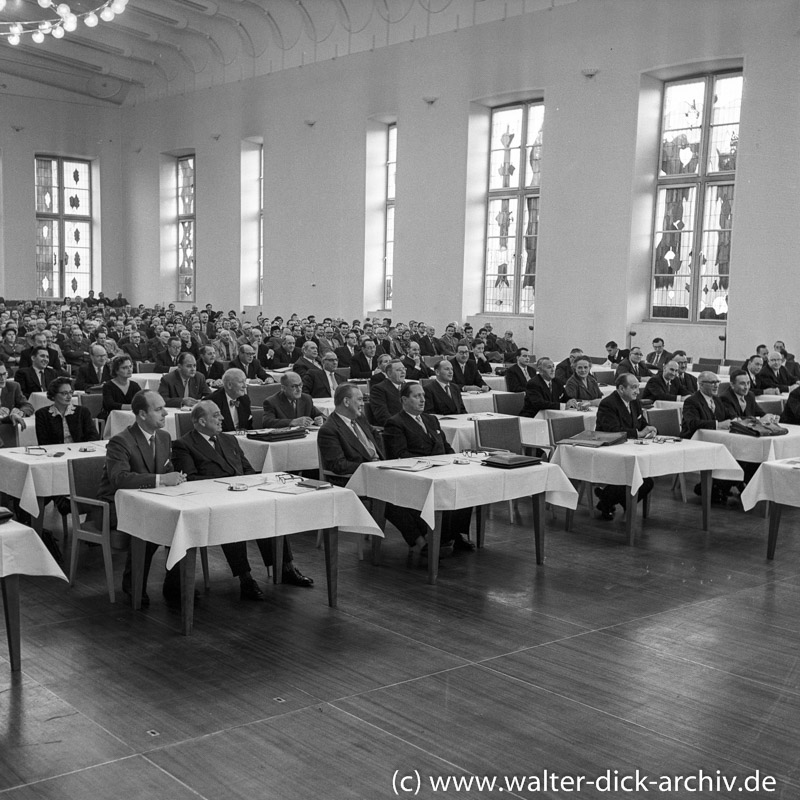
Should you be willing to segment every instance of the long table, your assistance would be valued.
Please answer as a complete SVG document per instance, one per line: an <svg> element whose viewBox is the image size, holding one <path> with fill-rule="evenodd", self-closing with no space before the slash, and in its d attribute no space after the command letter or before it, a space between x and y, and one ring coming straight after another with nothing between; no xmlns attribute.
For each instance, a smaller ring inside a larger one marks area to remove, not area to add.
<svg viewBox="0 0 800 800"><path fill-rule="evenodd" d="M316 470L319 464L317 450L317 428L312 428L305 438L274 442L264 442L246 438L246 434L236 433L225 434L235 436L246 457L255 470L265 473L310 470Z"/></svg>
<svg viewBox="0 0 800 800"><path fill-rule="evenodd" d="M694 441L718 443L724 445L737 461L752 462L759 463L800 456L800 426L790 425L783 425L790 433L781 436L763 437L755 437L733 433L723 430L698 430L692 438Z"/></svg>
<svg viewBox="0 0 800 800"><path fill-rule="evenodd" d="M182 588L182 613L183 633L189 636L193 625L193 603L196 548L252 539L279 537L308 530L310 524L323 529L329 606L337 606L338 528L344 527L357 533L383 537L383 533L355 494L347 489L338 487L322 490L307 490L300 494L283 494L265 489L285 488L275 475L254 475L227 479L196 481L173 487L139 490L119 490L115 496L119 530L131 534L133 606L140 608L145 541L170 547L167 568L180 564ZM247 491L228 491L232 483L248 485ZM280 564L280 551L274 563Z"/></svg>
<svg viewBox="0 0 800 800"><path fill-rule="evenodd" d="M66 576L56 563L47 550L41 539L33 529L14 521L10 521L0 525L0 590L2 594L7 639L12 673L21 670L19 575L50 576L66 580Z"/></svg>
<svg viewBox="0 0 800 800"><path fill-rule="evenodd" d="M346 486L357 494L419 511L422 519L432 531L428 544L428 582L435 585L438 574L438 557L440 548L442 512L531 496L534 504L534 535L537 564L544 563L544 501L574 509L577 504L577 493L560 468L552 464L544 463L534 466L508 470L494 469L480 464L481 459L472 459L466 464L453 463L455 456L437 456L424 460L436 465L423 471L415 472L387 469L387 465L409 463L418 459L406 459L361 464ZM483 515L477 525L483 526ZM479 528L478 542L483 538Z"/></svg>
<svg viewBox="0 0 800 800"><path fill-rule="evenodd" d="M723 444L684 440L673 443L658 443L639 439L646 444L627 443L596 448L568 445L559 445L551 461L559 465L570 479L595 483L622 485L630 487L630 496L626 505L626 530L630 544L634 544L634 524L637 502L636 495L645 478L688 472L701 472L703 530L708 530L711 478L742 481L743 472ZM572 516L568 514L568 527Z"/></svg>

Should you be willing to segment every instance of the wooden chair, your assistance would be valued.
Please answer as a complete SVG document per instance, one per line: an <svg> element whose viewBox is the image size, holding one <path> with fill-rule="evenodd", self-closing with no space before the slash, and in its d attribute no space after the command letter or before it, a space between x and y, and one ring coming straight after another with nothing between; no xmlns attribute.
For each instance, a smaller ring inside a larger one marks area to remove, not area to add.
<svg viewBox="0 0 800 800"><path fill-rule="evenodd" d="M499 413L516 416L519 416L524 405L525 396L525 392L518 392L514 393L497 393L493 394L494 413Z"/></svg>
<svg viewBox="0 0 800 800"><path fill-rule="evenodd" d="M137 373L153 373L155 370L155 362L136 362L137 368Z"/></svg>
<svg viewBox="0 0 800 800"><path fill-rule="evenodd" d="M650 409L645 412L649 424L655 426L659 435L675 437L681 438L681 410L678 408L669 408L667 409ZM677 473L673 480L671 488L673 492L677 484L680 488L681 496L683 503L687 503L687 494L685 473Z"/></svg>
<svg viewBox="0 0 800 800"><path fill-rule="evenodd" d="M599 370L592 373L600 385L613 385L615 381L615 370Z"/></svg>
<svg viewBox="0 0 800 800"><path fill-rule="evenodd" d="M3 448L19 447L19 429L17 425L5 423L0 423L0 442ZM32 416L29 420L28 424L33 422Z"/></svg>
<svg viewBox="0 0 800 800"><path fill-rule="evenodd" d="M268 399L280 393L281 389L280 383L271 383L273 384L253 385L248 385L247 392L251 402L251 408L259 407L263 407L263 403Z"/></svg>
<svg viewBox="0 0 800 800"><path fill-rule="evenodd" d="M101 394L85 394L83 395L78 395L80 405L89 409L90 413L98 428L100 437L102 438L103 430L105 424L105 420L98 418L103 408L103 399Z"/></svg>
<svg viewBox="0 0 800 800"><path fill-rule="evenodd" d="M264 415L263 406L261 407L251 408L251 412L253 423L253 429L259 429L263 427L263 417Z"/></svg>
<svg viewBox="0 0 800 800"><path fill-rule="evenodd" d="M478 418L473 421L475 435L476 449L488 451L505 451L517 454L523 454L527 448L522 442L521 427L521 420L518 416L514 418L502 418L498 419ZM509 520L513 525L515 518L515 500L508 500ZM478 529L480 533L482 525L478 525ZM483 546L481 541L478 546Z"/></svg>
<svg viewBox="0 0 800 800"><path fill-rule="evenodd" d="M721 359L699 357L697 363L701 371L711 371L716 372L721 364Z"/></svg>
<svg viewBox="0 0 800 800"><path fill-rule="evenodd" d="M350 377L350 367L341 367L334 370L334 373L340 377L345 381L349 381Z"/></svg>
<svg viewBox="0 0 800 800"><path fill-rule="evenodd" d="M555 452L558 442L582 432L586 428L583 416L571 416L554 418L547 421L550 441L550 460ZM579 495L578 504L582 498L585 494L590 511L592 507L592 492L593 486L581 480L578 487ZM567 510L567 527L571 526L571 516L573 512Z"/></svg>
<svg viewBox="0 0 800 800"><path fill-rule="evenodd" d="M175 415L176 423L176 428L177 438L181 438L193 430L193 425L190 412L179 412Z"/></svg>

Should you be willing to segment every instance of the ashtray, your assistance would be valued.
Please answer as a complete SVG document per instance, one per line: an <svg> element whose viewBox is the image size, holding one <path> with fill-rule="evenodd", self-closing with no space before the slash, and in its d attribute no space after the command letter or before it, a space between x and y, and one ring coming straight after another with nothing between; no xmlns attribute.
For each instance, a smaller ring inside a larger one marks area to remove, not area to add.
<svg viewBox="0 0 800 800"><path fill-rule="evenodd" d="M248 485L244 483L235 483L228 486L228 491L232 491L237 492L247 491Z"/></svg>

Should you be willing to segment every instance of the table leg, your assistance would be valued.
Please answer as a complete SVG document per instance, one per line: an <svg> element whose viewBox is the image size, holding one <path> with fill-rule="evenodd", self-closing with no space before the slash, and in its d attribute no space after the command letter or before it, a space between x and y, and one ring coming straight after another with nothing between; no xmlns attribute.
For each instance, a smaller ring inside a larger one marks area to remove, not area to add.
<svg viewBox="0 0 800 800"><path fill-rule="evenodd" d="M780 524L783 506L781 504L773 502L767 502L768 526L768 538L767 559L773 561Z"/></svg>
<svg viewBox="0 0 800 800"><path fill-rule="evenodd" d="M543 564L544 554L545 505L545 493L542 492L532 495L533 512L534 534L536 562L539 565Z"/></svg>
<svg viewBox="0 0 800 800"><path fill-rule="evenodd" d="M271 542L273 561L273 584L277 584L281 582L282 577L283 561L284 537L281 536L277 537L273 537Z"/></svg>
<svg viewBox="0 0 800 800"><path fill-rule="evenodd" d="M180 561L181 603L182 623L183 633L186 637L191 633L193 625L195 582L197 546L188 549L184 558Z"/></svg>
<svg viewBox="0 0 800 800"><path fill-rule="evenodd" d="M442 524L443 512L439 511L435 511L435 523L434 528L428 536L428 583L433 585L437 584Z"/></svg>
<svg viewBox="0 0 800 800"><path fill-rule="evenodd" d="M328 590L328 598L329 606L335 608L338 600L338 527L324 529L323 534L326 574Z"/></svg>
<svg viewBox="0 0 800 800"><path fill-rule="evenodd" d="M484 505L476 507L476 540L478 548L482 548L484 541L486 520L488 516L490 507L487 505Z"/></svg>
<svg viewBox="0 0 800 800"><path fill-rule="evenodd" d="M143 577L146 546L146 542L135 536L130 536L131 556L132 607L137 610L141 608L142 590L142 581Z"/></svg>
<svg viewBox="0 0 800 800"><path fill-rule="evenodd" d="M385 533L386 520L385 513L386 501L373 500L373 509L372 513L381 530ZM373 565L379 565L380 561L381 548L382 544L382 537L374 536L370 536Z"/></svg>
<svg viewBox="0 0 800 800"><path fill-rule="evenodd" d="M638 493L628 494L627 499L625 517L625 522L627 537L628 535L629 546L633 546L635 535L635 521L638 502Z"/></svg>
<svg viewBox="0 0 800 800"><path fill-rule="evenodd" d="M21 668L20 645L20 613L19 590L19 576L15 574L0 578L0 585L4 607L4 613L11 667L11 672L19 672Z"/></svg>
<svg viewBox="0 0 800 800"><path fill-rule="evenodd" d="M705 470L700 472L702 515L702 527L704 531L709 531L709 521L711 501L712 485L712 476L710 470Z"/></svg>

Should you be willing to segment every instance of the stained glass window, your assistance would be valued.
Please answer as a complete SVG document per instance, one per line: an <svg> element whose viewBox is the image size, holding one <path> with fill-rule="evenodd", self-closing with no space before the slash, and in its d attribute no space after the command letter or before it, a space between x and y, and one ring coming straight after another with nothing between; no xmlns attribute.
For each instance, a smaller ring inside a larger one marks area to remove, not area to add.
<svg viewBox="0 0 800 800"><path fill-rule="evenodd" d="M534 312L536 262L538 233L544 104L540 102L527 102L492 110L489 164L483 311L487 313L530 314Z"/></svg>
<svg viewBox="0 0 800 800"><path fill-rule="evenodd" d="M177 225L177 263L178 285L178 301L195 302L195 157L191 155L177 158L177 204L178 208Z"/></svg>
<svg viewBox="0 0 800 800"><path fill-rule="evenodd" d="M730 270L730 247L733 216L734 185L743 81L743 75L739 72L703 76L665 84L662 114L661 137L653 244L653 272L651 314L656 318L680 318L692 320L723 320L727 318Z"/></svg>
<svg viewBox="0 0 800 800"><path fill-rule="evenodd" d="M37 296L41 298L57 298L69 295L85 297L93 287L91 165L88 161L37 155L35 162L36 262Z"/></svg>
<svg viewBox="0 0 800 800"><path fill-rule="evenodd" d="M384 309L392 310L393 278L394 232L396 181L397 151L397 124L390 124L387 129L386 187L385 212L384 261Z"/></svg>

